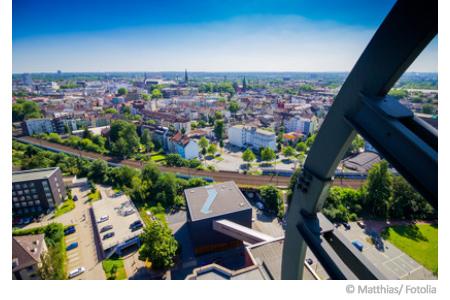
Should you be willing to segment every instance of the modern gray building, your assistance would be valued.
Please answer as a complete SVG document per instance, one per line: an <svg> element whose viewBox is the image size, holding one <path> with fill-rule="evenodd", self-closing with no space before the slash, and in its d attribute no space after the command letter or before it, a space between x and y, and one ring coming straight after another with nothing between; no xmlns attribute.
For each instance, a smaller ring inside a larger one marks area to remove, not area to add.
<svg viewBox="0 0 450 300"><path fill-rule="evenodd" d="M232 236L221 233L213 228L215 221L227 220L246 227L251 228L252 208L245 197L238 188L234 181L221 183L184 190L188 209L188 223L191 239L194 247L194 251L197 255L210 252L218 251L242 245L242 241L234 238Z"/></svg>
<svg viewBox="0 0 450 300"><path fill-rule="evenodd" d="M66 196L66 192L62 177L62 174L58 166L55 168L46 168L17 171L12 173L12 201L13 217L38 215L54 209L62 203Z"/></svg>

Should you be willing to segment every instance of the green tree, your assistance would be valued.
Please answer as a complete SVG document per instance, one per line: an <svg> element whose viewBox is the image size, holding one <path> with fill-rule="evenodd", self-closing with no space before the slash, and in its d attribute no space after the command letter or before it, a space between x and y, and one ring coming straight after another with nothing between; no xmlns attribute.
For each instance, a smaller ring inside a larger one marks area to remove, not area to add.
<svg viewBox="0 0 450 300"><path fill-rule="evenodd" d="M185 165L184 160L179 154L173 153L171 153L166 156L166 165L169 166L181 167Z"/></svg>
<svg viewBox="0 0 450 300"><path fill-rule="evenodd" d="M361 191L349 188L334 186L330 188L329 193L322 209L323 213L332 221L347 222L356 220L358 216L362 210L362 198Z"/></svg>
<svg viewBox="0 0 450 300"><path fill-rule="evenodd" d="M431 104L424 104L422 107L422 112L425 114L435 114L436 112L436 111L435 107Z"/></svg>
<svg viewBox="0 0 450 300"><path fill-rule="evenodd" d="M295 149L293 147L289 146L283 148L283 155L287 157L290 157L295 155Z"/></svg>
<svg viewBox="0 0 450 300"><path fill-rule="evenodd" d="M215 144L211 143L208 148L207 151L209 154L213 155L217 150L217 146Z"/></svg>
<svg viewBox="0 0 450 300"><path fill-rule="evenodd" d="M265 204L266 208L272 211L280 217L284 214L284 204L281 198L281 197L280 193L276 187L269 185L268 186L264 186L260 188L260 194L262 199Z"/></svg>
<svg viewBox="0 0 450 300"><path fill-rule="evenodd" d="M159 177L155 184L153 188L153 193L155 196L155 200L160 203L167 208L173 206L175 202L175 198L177 194L176 183L176 177L171 173L165 173Z"/></svg>
<svg viewBox="0 0 450 300"><path fill-rule="evenodd" d="M119 96L123 96L128 94L128 90L126 88L122 87L118 89L117 94Z"/></svg>
<svg viewBox="0 0 450 300"><path fill-rule="evenodd" d="M147 94L143 94L142 96L143 100L147 101L150 100L151 100L151 96Z"/></svg>
<svg viewBox="0 0 450 300"><path fill-rule="evenodd" d="M107 176L108 174L108 167L107 163L103 160L99 159L97 159L90 166L88 178L93 181L97 183L103 183L107 182L108 178Z"/></svg>
<svg viewBox="0 0 450 300"><path fill-rule="evenodd" d="M114 154L126 158L133 153L135 153L139 149L140 141L136 131L136 127L134 124L121 120L112 122L110 130L110 141L112 146L111 149Z"/></svg>
<svg viewBox="0 0 450 300"><path fill-rule="evenodd" d="M263 148L261 151L261 160L266 161L271 161L275 159L276 157L276 155L273 149L266 147L268 148Z"/></svg>
<svg viewBox="0 0 450 300"><path fill-rule="evenodd" d="M142 245L139 251L140 259L144 260L149 259L152 263L155 269L166 269L172 267L174 264L174 258L177 252L178 244L173 236L169 227L164 223L157 220L153 220L145 226L144 230L141 236Z"/></svg>
<svg viewBox="0 0 450 300"><path fill-rule="evenodd" d="M306 152L307 150L307 146L305 142L300 142L302 141L298 142L296 146L296 150L300 152Z"/></svg>
<svg viewBox="0 0 450 300"><path fill-rule="evenodd" d="M214 132L216 137L219 141L223 139L224 131L224 121L222 120L216 120L215 123L214 128Z"/></svg>
<svg viewBox="0 0 450 300"><path fill-rule="evenodd" d="M394 176L392 184L392 202L390 206L390 216L394 218L409 219L426 219L435 217L435 212L431 205L401 176Z"/></svg>
<svg viewBox="0 0 450 300"><path fill-rule="evenodd" d="M233 114L234 114L239 111L239 107L240 109L238 102L234 100L232 100L231 102L230 100L229 107L229 111Z"/></svg>
<svg viewBox="0 0 450 300"><path fill-rule="evenodd" d="M375 216L386 218L388 217L389 204L391 200L392 194L392 176L388 169L388 163L384 160L374 165L369 171L365 189L365 204L368 212Z"/></svg>
<svg viewBox="0 0 450 300"><path fill-rule="evenodd" d="M153 150L154 146L151 135L150 131L148 129L144 129L141 138L141 142L144 147L146 152L150 152Z"/></svg>
<svg viewBox="0 0 450 300"><path fill-rule="evenodd" d="M204 155L206 154L206 150L209 144L207 139L203 136L202 136L199 141L198 143L200 147L202 150L202 154Z"/></svg>
<svg viewBox="0 0 450 300"><path fill-rule="evenodd" d="M18 99L16 103L12 105L12 116L13 122L16 122L34 118L41 118L42 114L40 108L38 104L32 101L22 100L24 99Z"/></svg>
<svg viewBox="0 0 450 300"><path fill-rule="evenodd" d="M158 99L162 98L162 94L160 90L158 89L154 89L153 88L152 93L151 95L152 99Z"/></svg>
<svg viewBox="0 0 450 300"><path fill-rule="evenodd" d="M256 157L252 150L249 148L248 148L243 152L242 157L242 159L249 164L256 159Z"/></svg>

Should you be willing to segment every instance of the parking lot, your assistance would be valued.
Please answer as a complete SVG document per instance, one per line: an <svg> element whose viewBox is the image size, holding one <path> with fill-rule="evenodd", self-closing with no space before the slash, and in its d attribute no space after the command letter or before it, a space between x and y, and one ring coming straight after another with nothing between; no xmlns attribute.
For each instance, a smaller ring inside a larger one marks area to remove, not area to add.
<svg viewBox="0 0 450 300"><path fill-rule="evenodd" d="M355 222L350 222L351 227L350 230L345 230L342 225L338 228L350 241L359 240L364 246L362 253L389 279L400 279L423 280L437 279L432 273L389 242L382 239L378 239L379 243L378 249L371 241L370 235L363 229L358 226Z"/></svg>

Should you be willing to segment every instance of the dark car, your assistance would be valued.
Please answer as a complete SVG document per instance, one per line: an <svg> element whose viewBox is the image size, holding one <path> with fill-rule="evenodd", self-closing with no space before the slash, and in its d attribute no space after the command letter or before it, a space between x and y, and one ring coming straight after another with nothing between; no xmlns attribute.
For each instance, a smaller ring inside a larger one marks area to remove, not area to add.
<svg viewBox="0 0 450 300"><path fill-rule="evenodd" d="M114 232L109 232L111 233L108 233L103 236L103 240L105 240L111 238L115 235Z"/></svg>
<svg viewBox="0 0 450 300"><path fill-rule="evenodd" d="M143 225L144 224L140 223L135 225L131 227L130 226L131 231L135 231L143 227Z"/></svg>
<svg viewBox="0 0 450 300"><path fill-rule="evenodd" d="M307 258L306 261L309 265L312 265L313 264L313 260L311 258Z"/></svg>
<svg viewBox="0 0 450 300"><path fill-rule="evenodd" d="M108 225L103 227L102 227L100 231L101 232L105 232L114 228L113 227L112 225Z"/></svg>
<svg viewBox="0 0 450 300"><path fill-rule="evenodd" d="M344 222L343 225L346 230L350 230L351 228L350 224L346 222Z"/></svg>
<svg viewBox="0 0 450 300"><path fill-rule="evenodd" d="M66 247L66 251L69 251L78 247L78 243L76 242L74 242L72 243Z"/></svg>
<svg viewBox="0 0 450 300"><path fill-rule="evenodd" d="M73 198L73 201L78 201L78 198L76 194Z"/></svg>
<svg viewBox="0 0 450 300"><path fill-rule="evenodd" d="M76 230L74 226L71 226L67 227L64 231L64 235L69 235L76 232Z"/></svg>
<svg viewBox="0 0 450 300"><path fill-rule="evenodd" d="M142 222L139 220L138 220L134 221L134 222L130 224L129 228L132 228L138 225L142 225Z"/></svg>

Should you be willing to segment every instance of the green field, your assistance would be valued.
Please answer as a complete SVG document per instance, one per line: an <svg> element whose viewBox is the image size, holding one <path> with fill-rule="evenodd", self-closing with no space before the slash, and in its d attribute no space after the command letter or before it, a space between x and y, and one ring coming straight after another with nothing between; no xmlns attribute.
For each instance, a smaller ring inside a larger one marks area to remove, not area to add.
<svg viewBox="0 0 450 300"><path fill-rule="evenodd" d="M124 266L123 259L107 259L102 262L102 265L105 273L108 280L122 280L127 278L126 272Z"/></svg>
<svg viewBox="0 0 450 300"><path fill-rule="evenodd" d="M393 244L397 247L436 275L438 272L438 229L437 225L421 224L417 225L409 225L393 226L386 229L383 233L383 237Z"/></svg>

